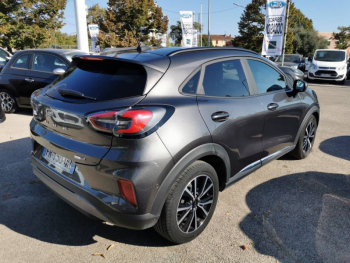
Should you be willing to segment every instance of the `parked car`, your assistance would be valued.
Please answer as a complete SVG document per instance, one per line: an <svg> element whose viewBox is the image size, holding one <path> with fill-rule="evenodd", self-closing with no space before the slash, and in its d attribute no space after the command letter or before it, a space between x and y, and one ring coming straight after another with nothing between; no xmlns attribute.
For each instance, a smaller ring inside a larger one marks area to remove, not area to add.
<svg viewBox="0 0 350 263"><path fill-rule="evenodd" d="M10 59L12 56L12 54L8 51L1 47L0 48L0 57L5 58L6 58Z"/></svg>
<svg viewBox="0 0 350 263"><path fill-rule="evenodd" d="M333 81L342 85L345 83L347 72L347 61L346 56L347 58L346 50L336 50L324 49L316 50L313 58L312 63L308 72L308 77L309 81L316 80L320 80Z"/></svg>
<svg viewBox="0 0 350 263"><path fill-rule="evenodd" d="M300 70L305 71L305 64L302 59L302 56L298 54L286 54L285 53L283 66L289 67ZM282 66L283 55L279 56L278 56L274 62L276 65L281 66Z"/></svg>
<svg viewBox="0 0 350 263"><path fill-rule="evenodd" d="M293 81L268 60L249 50L226 48L165 48L132 54L128 53L111 56L80 56L73 58L72 67L47 87L33 93L31 98L34 116L30 124L32 143L31 161L34 174L49 188L64 200L88 216L130 229L145 229L154 226L157 232L174 243L190 242L206 228L215 210L219 193L238 180L280 156L290 153L297 159L307 158L312 149L319 120L319 104L315 92L307 88L307 83L299 80Z"/></svg>
<svg viewBox="0 0 350 263"><path fill-rule="evenodd" d="M34 49L30 50L17 51L7 64L4 67L0 74L0 97L2 100L3 110L7 113L11 113L16 111L18 107L22 107L27 108L31 107L30 102L30 95L36 90L46 86L67 70L74 55L88 54L77 50L71 50L39 49Z"/></svg>
<svg viewBox="0 0 350 263"><path fill-rule="evenodd" d="M301 71L306 72L308 71L311 64L311 61L310 63L309 58L305 57L307 58L303 58L302 61L302 62L304 66L301 70L300 68Z"/></svg>
<svg viewBox="0 0 350 263"><path fill-rule="evenodd" d="M5 113L2 109L1 104L2 106L2 101L0 97L0 123L3 123L6 119Z"/></svg>
<svg viewBox="0 0 350 263"><path fill-rule="evenodd" d="M284 66L280 66L279 69L283 71L287 77L290 77L293 81L298 80L304 80L304 72L303 72L300 70L289 67Z"/></svg>

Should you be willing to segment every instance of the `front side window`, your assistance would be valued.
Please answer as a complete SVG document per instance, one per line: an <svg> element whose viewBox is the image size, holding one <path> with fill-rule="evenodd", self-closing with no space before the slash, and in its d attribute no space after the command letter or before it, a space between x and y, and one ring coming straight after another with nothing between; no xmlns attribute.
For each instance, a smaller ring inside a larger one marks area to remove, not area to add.
<svg viewBox="0 0 350 263"><path fill-rule="evenodd" d="M228 61L224 61L212 64L206 66L205 73L203 81L203 86L205 94L209 96L228 97L242 97L250 95L249 90L248 84L243 70L240 60L232 60Z"/></svg>
<svg viewBox="0 0 350 263"><path fill-rule="evenodd" d="M192 94L196 94L196 92L200 75L200 71L198 71L186 84L183 88L182 91L183 93Z"/></svg>
<svg viewBox="0 0 350 263"><path fill-rule="evenodd" d="M65 70L68 68L67 66L62 60L55 56L46 54L35 54L33 64L33 70L34 70L53 73L51 72L54 72L52 71L58 68L61 68Z"/></svg>
<svg viewBox="0 0 350 263"><path fill-rule="evenodd" d="M29 68L29 63L31 55L29 54L25 54L20 56L19 56L17 60L13 63L12 67L16 68L27 69Z"/></svg>
<svg viewBox="0 0 350 263"><path fill-rule="evenodd" d="M261 94L275 91L282 90L286 88L286 84L283 75L271 67L266 64L256 60L247 60L252 72L258 91L259 94Z"/></svg>

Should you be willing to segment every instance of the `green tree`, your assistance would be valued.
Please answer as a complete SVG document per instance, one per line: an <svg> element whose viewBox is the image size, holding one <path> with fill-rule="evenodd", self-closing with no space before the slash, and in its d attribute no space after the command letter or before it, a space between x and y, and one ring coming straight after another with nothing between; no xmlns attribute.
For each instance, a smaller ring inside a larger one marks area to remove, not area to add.
<svg viewBox="0 0 350 263"><path fill-rule="evenodd" d="M208 43L208 36L206 35L202 35L202 45L203 47L207 47ZM212 41L210 41L210 47L214 47L214 44L213 46ZM200 39L199 42L200 44Z"/></svg>
<svg viewBox="0 0 350 263"><path fill-rule="evenodd" d="M239 30L239 36L235 36L234 40L232 42L233 46L241 47L255 51L260 53L261 52L264 34L265 22L265 15L263 14L261 9L265 6L265 1L256 1L252 0L252 2L246 6L245 10L241 16L240 22L238 22Z"/></svg>
<svg viewBox="0 0 350 263"><path fill-rule="evenodd" d="M88 8L87 20L87 24L97 24L100 28L105 21L106 13L106 9L104 8L100 8L99 4L96 4Z"/></svg>
<svg viewBox="0 0 350 263"><path fill-rule="evenodd" d="M345 27L342 26L337 28L339 29L337 30L341 31L337 33L333 33L333 36L336 41L337 39L336 48L339 49L347 49L350 45L350 25L349 27Z"/></svg>
<svg viewBox="0 0 350 263"><path fill-rule="evenodd" d="M162 9L155 4L153 0L109 0L105 19L100 28L101 31L98 40L101 47L102 48L110 46L121 47L137 46L137 42L130 31L129 24L139 40L153 45L160 43L150 37L150 32L160 33L162 34L166 33L168 25L168 17L163 15Z"/></svg>
<svg viewBox="0 0 350 263"><path fill-rule="evenodd" d="M0 45L6 47L11 52L13 48L18 49L23 49L26 47L36 47L43 43L49 36L52 31L62 28L64 24L62 20L64 13L63 11L66 5L67 0L7 0L5 1L0 1L0 31L2 36L0 39Z"/></svg>
<svg viewBox="0 0 350 263"><path fill-rule="evenodd" d="M299 28L294 29L290 32L294 34L294 38L292 43L293 47L293 51L290 53L295 53L303 55L305 57L312 57L316 49L320 49L327 48L328 42L327 40L319 36L318 35L317 31L313 30L307 30L302 27Z"/></svg>
<svg viewBox="0 0 350 263"><path fill-rule="evenodd" d="M178 21L177 20L176 25L171 25L170 28L170 35L171 39L174 41L175 46L181 46L182 38L182 26L180 21ZM193 23L193 27L196 31L197 29L199 34L202 30L203 26L196 22Z"/></svg>

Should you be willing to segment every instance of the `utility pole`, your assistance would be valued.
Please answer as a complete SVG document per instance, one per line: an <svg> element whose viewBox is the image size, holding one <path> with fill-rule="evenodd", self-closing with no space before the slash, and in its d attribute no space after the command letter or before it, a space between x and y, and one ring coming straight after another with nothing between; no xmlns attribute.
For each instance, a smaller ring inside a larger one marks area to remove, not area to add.
<svg viewBox="0 0 350 263"><path fill-rule="evenodd" d="M208 0L208 41L207 46L210 47L210 0Z"/></svg>
<svg viewBox="0 0 350 263"><path fill-rule="evenodd" d="M199 12L198 17L198 22L200 33L202 30L200 22L201 15ZM197 32L198 39L197 42L197 46L199 46L199 35L200 35L198 31Z"/></svg>
<svg viewBox="0 0 350 263"><path fill-rule="evenodd" d="M287 0L288 2L288 9L286 21L285 31L284 40L283 52L282 61L282 67L284 64L285 53L286 39L287 35L288 21L289 17L290 5L291 0Z"/></svg>
<svg viewBox="0 0 350 263"><path fill-rule="evenodd" d="M85 0L74 0L75 4L75 8L76 28L77 32L78 48L79 49L86 52L89 52L88 36L87 29L86 15L85 6Z"/></svg>
<svg viewBox="0 0 350 263"><path fill-rule="evenodd" d="M200 19L201 33L200 31L201 35L200 44L202 48L202 28L203 30L202 25L202 2L201 4L201 10Z"/></svg>

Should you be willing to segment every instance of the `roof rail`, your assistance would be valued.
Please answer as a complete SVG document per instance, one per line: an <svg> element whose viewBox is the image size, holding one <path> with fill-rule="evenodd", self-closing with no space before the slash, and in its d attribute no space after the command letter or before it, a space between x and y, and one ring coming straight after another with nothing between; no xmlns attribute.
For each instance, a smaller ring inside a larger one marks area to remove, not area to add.
<svg viewBox="0 0 350 263"><path fill-rule="evenodd" d="M182 48L169 53L167 56L174 56L183 53L201 52L206 51L225 51L229 50L236 51L242 51L251 53L256 55L260 55L257 52L242 48L232 47L195 47L191 48Z"/></svg>

